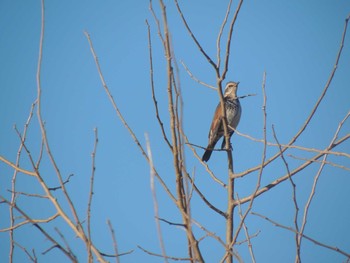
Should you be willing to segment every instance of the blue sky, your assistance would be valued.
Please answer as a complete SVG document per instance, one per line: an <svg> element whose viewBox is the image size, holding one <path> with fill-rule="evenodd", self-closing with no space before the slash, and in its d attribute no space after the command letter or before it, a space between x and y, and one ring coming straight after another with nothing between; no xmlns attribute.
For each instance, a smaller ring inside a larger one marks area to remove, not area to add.
<svg viewBox="0 0 350 263"><path fill-rule="evenodd" d="M122 113L144 146L145 133L149 134L155 164L165 181L174 189L174 176L171 155L163 141L155 116L150 89L146 18L151 25L156 93L163 120L168 130L166 83L164 55L153 18L148 9L149 1L45 1L45 33L42 70L42 110L51 147L62 175L74 174L68 187L82 217L85 215L91 171L91 154L94 142L93 128L97 127L99 139L96 160L96 175L93 205L92 234L97 246L111 253L112 246L106 220L110 219L114 225L120 252L136 249L133 254L122 257L122 262L159 261L137 249L137 245L158 253L159 249L150 186L149 167L116 115L102 87L84 32L90 33L106 81ZM350 3L346 1L244 1L234 30L228 80L240 81L238 95L258 94L241 100L243 112L238 131L262 139L262 93L261 88L264 70L267 75L267 136L269 141L274 141L270 125L274 124L280 143L287 143L301 127L318 98L333 68L344 26L344 21L350 11ZM16 1L2 0L0 4L0 80L2 91L0 98L0 155L14 162L20 142L13 128L14 124L22 131L31 106L36 98L36 71L39 45L41 10L40 1ZM215 73L198 51L185 29L172 1L166 1L169 22L175 54L178 64L184 103L184 129L191 143L205 146L213 112L218 102L217 93L193 81L181 65L182 60L196 77L210 84L215 85ZM346 250L350 235L348 225L350 221L348 187L350 182L349 171L327 166L321 177L306 229L307 234L327 244ZM349 111L350 56L349 39L347 35L341 60L330 88L310 126L295 144L322 149L328 145L339 123ZM190 26L207 53L215 59L216 53L216 39L228 1L205 1L179 2ZM247 222L251 233L262 232L252 241L257 261L268 262L295 261L294 236L257 217L249 216ZM290 183L285 182L257 199L253 210L291 227L294 214ZM212 181L198 160L186 149L188 171L195 172L197 182L211 201L220 208L226 209L226 193ZM262 145L234 134L233 139L235 169L238 173L261 162ZM62 262L63 256L53 251L44 256L39 254L51 245L29 225L16 233L16 238L23 245L36 247L39 261ZM186 256L186 240L182 230L162 224L166 250L170 256ZM342 262L345 258L333 252L316 246L304 240L301 258L306 262ZM193 214L214 232L223 236L225 222L205 207L198 198L193 198ZM314 164L295 177L299 204L302 211L319 165ZM157 191L161 217L178 223L181 219L174 205L157 183ZM40 218L51 214L53 210L45 201L21 197L19 203L26 211ZM37 159L40 148L40 135L36 117L34 117L27 136L27 146ZM208 164L222 180L226 180L226 161L224 153L215 152ZM0 193L8 198L13 170L0 162ZM236 192L242 197L248 195L255 187L257 174L236 181ZM262 180L263 186L286 173L280 159L275 165L266 168ZM222 254L220 246L209 240L202 243L207 262L217 262ZM21 175L18 181L18 190L31 193L40 192L39 185L31 178ZM66 237L72 240L76 254L81 261L85 261L84 248L69 231L65 231ZM56 185L53 169L44 157L42 169L49 182ZM8 258L8 235L0 232L1 258ZM349 159L329 157L330 161L349 167ZM245 261L250 262L248 250L243 246L237 248ZM16 262L22 262L26 256L18 249L15 256ZM291 150L290 154L305 158L313 155ZM0 227L8 226L8 217L0 216ZM290 166L296 168L302 161L289 158ZM349 143L345 143L336 151L349 152ZM30 169L28 160L23 153L22 167ZM347 122L339 136L349 133L350 126ZM268 148L267 156L276 154L277 148ZM160 17L158 2L154 1L154 9ZM2 205L0 212L4 215L9 210ZM56 220L57 227L63 227L62 220Z"/></svg>

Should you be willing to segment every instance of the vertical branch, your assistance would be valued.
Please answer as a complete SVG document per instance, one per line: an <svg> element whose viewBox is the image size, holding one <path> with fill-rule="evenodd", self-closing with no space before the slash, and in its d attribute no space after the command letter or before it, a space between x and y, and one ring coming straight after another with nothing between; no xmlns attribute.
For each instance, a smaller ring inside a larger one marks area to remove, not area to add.
<svg viewBox="0 0 350 263"><path fill-rule="evenodd" d="M254 263L256 262L255 257L253 250L253 248L249 234L248 229L248 228L244 222L245 218L242 213L242 209L240 203L238 206L238 212L242 223L246 238L248 244L248 248L250 253L252 262ZM237 200L239 200L239 196L237 194Z"/></svg>
<svg viewBox="0 0 350 263"><path fill-rule="evenodd" d="M210 65L217 71L218 69L216 65L212 59L210 57L204 50L195 36L191 30L182 12L178 3L178 0L175 0L175 3L179 14L188 32L199 50L202 54L207 60Z"/></svg>
<svg viewBox="0 0 350 263"><path fill-rule="evenodd" d="M243 3L243 0L240 0L237 7L233 18L230 25L227 42L226 46L225 63L223 71L221 77L222 80L224 80L226 76L228 69L230 55L231 43L232 35L234 26L239 13L241 7Z"/></svg>
<svg viewBox="0 0 350 263"><path fill-rule="evenodd" d="M217 40L217 68L220 68L221 60L221 40L222 34L228 19L228 17L230 13L232 2L232 0L230 0L226 11L226 14L220 29Z"/></svg>
<svg viewBox="0 0 350 263"><path fill-rule="evenodd" d="M152 195L154 208L155 218L158 236L158 239L160 243L160 247L162 252L163 258L165 262L168 262L162 234L161 228L159 220L158 204L155 187L154 180L155 175L154 174L154 170L152 154L150 143L149 139L148 134L145 134L146 139L147 151L150 161L150 182Z"/></svg>
<svg viewBox="0 0 350 263"><path fill-rule="evenodd" d="M325 153L323 157L320 167L315 176L312 188L307 202L304 208L304 212L302 224L300 230L299 240L298 241L301 247L301 243L304 232L306 226L309 209L311 205L316 190L317 184L324 167L325 166L328 155L328 153ZM345 122L350 116L350 112L348 112L344 119L340 122L336 131L327 149L328 150L333 146L338 137L338 135L342 127Z"/></svg>
<svg viewBox="0 0 350 263"><path fill-rule="evenodd" d="M43 188L47 196L55 207L62 218L86 245L87 239L86 235L83 229L74 205L66 189L65 185L58 167L51 151L48 140L41 111L41 93L42 89L41 82L41 71L43 52L43 46L45 27L45 13L44 0L41 0L41 29L38 60L36 79L37 81L37 116L39 124L41 131L42 138L47 154L56 173L61 189L70 209L75 221L75 225L61 207L56 197L53 196L39 172L39 166L35 166L32 160L36 173L36 177ZM93 252L97 258L100 262L105 262L102 256L96 247L92 243L90 246Z"/></svg>
<svg viewBox="0 0 350 263"><path fill-rule="evenodd" d="M226 74L228 70L228 66L230 54L231 43L233 28L243 1L244 0L240 0L235 12L234 16L231 22L227 39L226 48L225 59L225 63L224 68L222 74L220 74L220 68L216 67L218 93L220 100L221 108L223 115L223 119L224 135L226 143L225 148L227 150L228 164L228 180L227 189L228 201L226 215L227 215L226 222L226 233L227 257L226 262L231 263L233 260L232 254L233 228L234 230L233 221L234 209L235 205L234 192L234 174L232 153L230 149L230 138L227 125L227 119L222 89L222 82L225 78ZM228 9L225 18L218 36L217 45L218 51L217 49L218 57L220 54L220 40L222 36L222 31L224 26L225 26L231 3L229 3ZM218 66L220 65L220 61L218 58Z"/></svg>
<svg viewBox="0 0 350 263"><path fill-rule="evenodd" d="M110 230L113 242L113 246L116 258L116 263L117 263L121 262L119 260L118 248L117 243L115 236L115 232L109 219L107 221L108 226Z"/></svg>
<svg viewBox="0 0 350 263"><path fill-rule="evenodd" d="M149 159L146 152L135 134L124 118L119 109L106 83L100 66L98 60L98 58L95 52L92 41L89 34L85 31L84 33L88 41L93 58L96 65L99 76L104 89L117 115L121 121L122 123L129 133L137 146L148 163L149 163ZM176 203L176 199L158 173L155 170L155 174L157 178L160 182L163 187L172 200Z"/></svg>
<svg viewBox="0 0 350 263"><path fill-rule="evenodd" d="M31 120L33 115L34 108L36 104L36 102L34 102L31 107L31 109L27 120L24 127L23 134L20 138L21 138L21 143L17 152L17 156L16 160L15 165L19 167L20 165L20 161L22 150L23 149L26 138L27 131ZM14 231L12 228L13 227L15 223L15 218L14 216L13 205L9 206L10 218L10 222L11 228L9 234L10 236L10 247L9 258L9 262L13 262L14 249L15 245L14 236ZM11 204L15 203L17 198L16 189L16 182L18 171L19 170L14 170L14 173L12 177L11 184Z"/></svg>
<svg viewBox="0 0 350 263"><path fill-rule="evenodd" d="M173 73L172 60L169 31L168 26L167 19L166 8L162 0L159 1L162 12L163 24L164 38L164 47L166 60L167 70L167 85L168 103L168 107L170 118L170 127L171 133L172 143L173 165L175 169L176 181L176 189L178 198L177 201L177 205L182 214L183 219L185 223L188 237L189 247L189 254L192 259L192 246L191 239L189 236L190 227L190 223L187 218L185 196L183 182L183 177L180 166L179 159L179 147L177 134L176 129L176 119L174 106L173 89Z"/></svg>
<svg viewBox="0 0 350 263"><path fill-rule="evenodd" d="M87 229L88 239L86 245L87 245L88 255L88 259L89 263L93 263L93 258L91 248L91 207L93 194L95 173L96 168L95 163L95 159L98 141L98 131L96 127L94 130L95 140L93 150L91 154L92 162L91 173L90 182L90 186L88 202L87 211Z"/></svg>
<svg viewBox="0 0 350 263"><path fill-rule="evenodd" d="M234 201L234 176L232 152L230 148L230 138L228 129L226 112L225 107L223 94L222 89L222 79L217 80L219 99L220 97L221 110L223 114L222 120L223 124L225 141L225 148L227 153L228 163L228 173L227 194L227 198L226 221L226 260L228 263L232 263L233 259L232 243L234 226L233 227L234 211L235 204Z"/></svg>
<svg viewBox="0 0 350 263"><path fill-rule="evenodd" d="M288 163L287 162L282 151L282 148L279 142L275 131L274 126L272 126L273 134L274 137L277 144L281 155L281 157L286 168L290 183L291 183L293 192L292 193L292 197L295 208L294 221L295 228L296 232L295 234L296 248L296 258L295 262L301 262L300 253L300 248L301 246L299 238L299 228L298 221L299 209L296 197L296 185L293 180L291 174Z"/></svg>
<svg viewBox="0 0 350 263"><path fill-rule="evenodd" d="M172 143L173 164L175 169L176 181L176 189L178 198L177 205L181 213L183 221L185 226L189 248L188 252L192 261L197 261L204 262L203 258L199 249L198 242L194 236L187 207L187 201L184 183L184 177L182 172L181 155L181 145L178 131L179 125L177 122L177 113L178 109L174 103L173 93L174 85L174 72L172 64L172 56L170 40L170 32L168 26L166 8L162 0L158 1L162 12L164 36L164 46L167 68L167 83L168 103L168 107L170 118L170 124Z"/></svg>
<svg viewBox="0 0 350 263"><path fill-rule="evenodd" d="M335 74L338 68L338 64L341 57L342 51L344 46L347 30L348 22L350 18L350 13L345 20L344 27L340 43L340 46L334 63L333 68L323 89L317 101L306 119L304 123L299 130L295 135L288 143L288 144L283 146L282 153L292 146L305 130L309 125L319 106L323 100L329 88ZM259 195L267 191L281 182L288 179L290 177L287 175L270 184L270 185L259 190L258 195ZM260 165L256 165L258 166L253 167L240 174L239 177L242 177L248 174L260 169ZM272 162L281 155L281 151L270 158L266 161L265 166ZM341 140L337 141L336 144L339 144L348 139L345 135ZM316 156L312 159L316 160L324 155L324 153L319 154L321 155ZM307 166L313 162L309 161L304 164ZM295 170L290 173L293 175L298 171ZM331 149L335 147L335 145L332 146ZM246 199L244 202L248 201Z"/></svg>
<svg viewBox="0 0 350 263"><path fill-rule="evenodd" d="M159 114L158 103L155 94L154 83L153 64L152 46L151 39L151 35L150 26L147 20L146 21L148 36L148 45L149 53L150 73L150 82L152 93L152 97L155 108L156 113L156 117L160 126L163 136L163 137L167 144L170 149L172 149L172 146L168 139L165 131L164 126ZM154 14L152 7L152 5L150 5L150 8ZM160 36L162 35L160 34L159 34Z"/></svg>
<svg viewBox="0 0 350 263"><path fill-rule="evenodd" d="M81 225L75 208L72 202L66 189L65 185L58 167L52 154L47 137L46 131L42 117L41 110L41 94L42 90L41 85L41 71L43 52L43 46L45 27L45 11L44 0L41 0L41 30L39 46L39 50L37 70L36 78L37 82L37 117L38 119L42 137L45 147L47 153L52 165L53 165L55 171L61 188L70 208L74 218L77 225ZM39 166L35 168L39 171Z"/></svg>
<svg viewBox="0 0 350 263"><path fill-rule="evenodd" d="M259 172L256 185L253 193L252 194L252 199L251 199L248 207L243 216L241 216L241 220L239 226L238 226L234 237L231 242L231 247L235 244L242 227L244 227L244 222L246 218L251 210L259 189L261 185L261 180L263 172L265 160L266 160L267 140L266 129L267 117L266 108L267 98L265 89L266 81L266 72L264 72L262 84L263 102L262 108L263 118L263 138L264 144L262 154L261 163ZM241 205L242 203L240 199L237 199L236 204Z"/></svg>
<svg viewBox="0 0 350 263"><path fill-rule="evenodd" d="M191 198L189 187L190 176L186 169L186 161L184 147L184 140L186 140L184 131L183 126L183 100L180 81L179 74L179 70L175 54L173 48L171 48L171 55L175 70L173 70L172 77L172 81L174 89L175 95L175 118L176 130L178 141L179 163L182 174L186 175L183 177L184 185L182 185L183 189L183 193L185 206L189 222L191 222L190 200Z"/></svg>

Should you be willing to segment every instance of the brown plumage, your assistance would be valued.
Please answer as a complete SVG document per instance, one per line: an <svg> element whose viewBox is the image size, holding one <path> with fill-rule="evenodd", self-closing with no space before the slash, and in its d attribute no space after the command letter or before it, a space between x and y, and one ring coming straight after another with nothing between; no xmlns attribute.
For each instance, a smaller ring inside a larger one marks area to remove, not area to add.
<svg viewBox="0 0 350 263"><path fill-rule="evenodd" d="M224 97L224 101L226 113L226 116L228 124L228 128L230 139L234 132L240 120L242 109L238 98L237 97L237 90L239 82L228 82L225 88ZM224 136L223 120L223 116L220 102L216 108L210 129L209 134L209 140L208 145L204 154L202 160L206 162L209 160L213 150L216 144L222 136ZM225 146L225 139L224 137L221 148L223 149ZM233 129L229 128L232 127Z"/></svg>

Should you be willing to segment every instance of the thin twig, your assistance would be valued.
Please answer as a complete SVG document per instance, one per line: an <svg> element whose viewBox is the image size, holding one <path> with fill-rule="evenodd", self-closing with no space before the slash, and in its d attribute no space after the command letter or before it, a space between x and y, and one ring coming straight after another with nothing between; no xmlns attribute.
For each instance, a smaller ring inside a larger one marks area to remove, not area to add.
<svg viewBox="0 0 350 263"><path fill-rule="evenodd" d="M39 224L41 220L37 221L33 219L26 213L20 208L15 204L13 204L2 196L0 196L0 200L5 203L9 205L9 206L12 205L16 211L20 214L29 222L35 227L51 242L52 242L54 247L59 249L61 251L73 262L77 262L77 260L74 254L67 250L63 247L46 231L42 228Z"/></svg>
<svg viewBox="0 0 350 263"><path fill-rule="evenodd" d="M186 180L183 175L184 164L183 159L183 147L181 135L182 124L178 114L178 102L180 89L177 85L173 67L176 63L174 59L170 39L170 32L168 26L166 7L163 0L159 0L159 3L162 15L164 40L163 47L165 55L166 64L168 107L170 122L170 127L172 146L173 164L175 172L176 182L177 206L182 216L183 222L186 226L186 233L188 245L188 250L189 258L193 258L194 261L204 262L204 260L198 245L198 241L194 235L191 224L191 217L189 204L187 202L186 190L184 186L184 180ZM176 96L174 99L174 91Z"/></svg>
<svg viewBox="0 0 350 263"><path fill-rule="evenodd" d="M194 75L188 68L182 60L181 63L190 77L195 81L200 84L214 90L217 90L217 88L204 82L200 80L196 77Z"/></svg>
<svg viewBox="0 0 350 263"><path fill-rule="evenodd" d="M24 225L28 224L32 224L33 222L38 223L48 223L52 221L58 217L60 215L57 213L52 216L44 219L33 219L29 220L29 219L26 220L16 224L17 225L12 225L8 228L4 228L0 229L0 232L10 232ZM12 205L13 208L16 208L16 206ZM0 198L1 200L1 196Z"/></svg>
<svg viewBox="0 0 350 263"><path fill-rule="evenodd" d="M251 212L251 214L262 218L276 226L290 231L297 234L319 246L332 250L345 256L348 258L350 258L350 253L348 253L342 250L337 247L330 246L320 242L306 235L296 231L296 230L290 227L282 225L263 215L259 214L255 212Z"/></svg>
<svg viewBox="0 0 350 263"><path fill-rule="evenodd" d="M193 146L200 148L205 149L204 147L192 144L188 142L188 140L187 136L183 136L185 137L185 144L188 145L189 145L189 147L192 151L197 159L203 164L207 171L214 181L221 185L221 186L225 188L228 186L225 183L218 178L217 177L205 162L202 161L201 158L196 151Z"/></svg>
<svg viewBox="0 0 350 263"><path fill-rule="evenodd" d="M154 171L153 161L151 148L149 138L147 134L145 134L146 140L146 145L149 161L150 159L150 185L152 194L154 210L156 224L158 237L159 242L163 257L165 262L168 262L166 255L165 245L164 244L163 237L160 224L158 219L159 217L158 203L154 181L155 174Z"/></svg>
<svg viewBox="0 0 350 263"><path fill-rule="evenodd" d="M177 0L175 0L175 3L179 14L186 28L192 39L195 43L197 46L199 50L202 54L212 66L216 69L217 69L217 67L213 60L210 57L204 50L201 45L197 39L194 35L187 22L182 12Z"/></svg>
<svg viewBox="0 0 350 263"><path fill-rule="evenodd" d="M253 245L252 247L251 239L249 233L248 228L244 221L245 219L242 213L242 209L240 203L238 206L238 211L241 221L242 223L243 221L243 227L245 234L248 245L249 253L250 253L252 262L254 263L256 262L255 257L253 250ZM237 200L239 200L239 197L237 193Z"/></svg>
<svg viewBox="0 0 350 263"><path fill-rule="evenodd" d="M228 71L229 67L229 63L231 46L232 35L234 26L241 8L242 4L243 4L243 0L240 0L236 9L235 12L233 19L231 21L228 35L227 39L225 57L225 63L221 76L221 80L224 80Z"/></svg>
<svg viewBox="0 0 350 263"><path fill-rule="evenodd" d="M209 202L209 201L206 197L199 189L196 185L191 177L188 177L188 178L193 186L194 189L207 206L211 209L225 218L227 218L227 214Z"/></svg>
<svg viewBox="0 0 350 263"><path fill-rule="evenodd" d="M280 144L283 148L294 149L300 150L303 151L328 154L337 156L341 156L345 157L350 158L350 154L349 154L345 152L325 151L325 149L321 150L322 149L311 148L295 145L284 144ZM264 140L255 138L247 134L245 134L235 129L235 133L252 141L257 142L264 143ZM235 174L235 178L239 178L256 171L256 167L253 167L241 173L237 173ZM269 146L278 147L278 144L271 142L266 142L268 147ZM268 165L270 162L271 164L270 159L265 162L264 166ZM198 145L193 145L199 148L205 148Z"/></svg>
<svg viewBox="0 0 350 263"><path fill-rule="evenodd" d="M75 221L75 225L71 220L63 211L59 205L57 199L52 196L49 192L48 188L43 180L36 171L36 176L39 180L46 193L49 197L51 201L60 212L60 214L66 222L70 225L73 230L75 230L79 237L84 241L86 240L85 234L80 225L80 221L75 207L67 191L63 180L57 164L51 151L45 128L44 122L42 118L41 99L42 88L41 83L41 71L43 52L43 46L45 27L45 13L44 0L41 0L41 31L39 45L38 59L36 79L37 83L37 116L41 132L42 139L44 143L46 152L55 171L62 190L64 196L67 202ZM103 260L100 256L96 256L103 261ZM38 172L39 167L36 167L36 169ZM79 226L79 229L76 227ZM98 254L97 249L96 252Z"/></svg>
<svg viewBox="0 0 350 263"><path fill-rule="evenodd" d="M18 246L21 250L25 252L25 253L32 262L37 263L38 261L37 257L36 256L34 249L33 252L33 256L29 253L27 249L18 243L16 242L14 242L14 245ZM11 256L10 261L11 262L13 262L13 258Z"/></svg>
<svg viewBox="0 0 350 263"><path fill-rule="evenodd" d="M66 247L66 249L69 253L73 255L73 253L69 244L67 240L61 231L56 227L54 227L54 229L58 234L62 240Z"/></svg>
<svg viewBox="0 0 350 263"><path fill-rule="evenodd" d="M49 187L48 189L51 191L55 191L62 188L61 186L56 186L58 187ZM74 174L70 174L67 179L62 183L65 184L69 183L71 177L75 175Z"/></svg>
<svg viewBox="0 0 350 263"><path fill-rule="evenodd" d="M1 161L14 169L18 172L19 172L32 176L36 176L36 172L33 172L19 167L15 164L8 160L2 156L0 156L0 161Z"/></svg>
<svg viewBox="0 0 350 263"><path fill-rule="evenodd" d="M304 213L302 222L300 230L301 235L298 236L298 241L301 246L302 237L303 232L304 233L306 225L309 209L313 200L315 193L318 181L325 165L325 161L326 161L328 156L329 155L325 154L322 161L318 171L317 172L315 176L311 191L308 199L306 204L304 208ZM346 121L350 116L350 112L348 112L348 113L345 117L339 124L334 136L329 144L328 148L332 147L337 138L340 131Z"/></svg>
<svg viewBox="0 0 350 263"><path fill-rule="evenodd" d="M251 239L256 237L262 232L259 230L254 234L249 236L250 241ZM236 241L235 245L236 244L237 245L241 245L249 241L246 239L241 241Z"/></svg>
<svg viewBox="0 0 350 263"><path fill-rule="evenodd" d="M155 107L156 115L159 125L163 135L163 137L167 144L170 149L172 150L172 146L166 134L164 127L164 125L161 119L159 114L158 103L156 98L154 84L153 65L152 45L151 40L151 35L150 26L147 20L146 19L146 23L148 32L148 44L149 54L150 74L150 83L152 94L153 103Z"/></svg>
<svg viewBox="0 0 350 263"><path fill-rule="evenodd" d="M259 171L255 188L251 196L252 196L248 207L244 214L241 218L241 220L237 229L234 237L232 240L231 246L233 246L237 240L239 234L243 226L245 220L252 208L259 189L261 185L261 181L263 173L265 160L266 160L266 156L267 144L266 145L267 137L266 129L267 121L267 114L266 110L267 104L267 99L265 87L266 85L266 73L265 71L263 75L262 86L263 100L262 105L263 125L262 129L264 142L262 153L260 170ZM241 202L240 199L236 200L239 206L241 206Z"/></svg>
<svg viewBox="0 0 350 263"><path fill-rule="evenodd" d="M274 126L272 126L273 134L274 137L276 142L279 146L280 154L281 152L281 157L286 168L287 173L289 176L289 180L291 184L292 188L292 198L295 209L294 218L294 225L297 232L299 233L298 217L299 213L299 208L296 196L296 185L292 179L288 163L285 158L283 153L275 131ZM301 245L299 241L299 237L297 233L295 236L296 248L296 262L301 262L300 255L300 251Z"/></svg>
<svg viewBox="0 0 350 263"><path fill-rule="evenodd" d="M17 191L15 192L16 196L18 195L22 195L24 196L37 198L48 199L48 197L40 194L30 193L23 192L19 191ZM7 190L8 192L13 193L13 191L11 190ZM13 203L15 202L10 202Z"/></svg>
<svg viewBox="0 0 350 263"><path fill-rule="evenodd" d="M17 156L15 164L18 168L20 164L20 160L24 142L25 142L28 128L31 121L36 103L35 101L34 103L32 103L28 118L24 126L23 134L24 135L20 136L21 143L17 152ZM19 171L15 170L14 171L11 182L11 203L15 203L17 198L18 193L16 190L16 184L18 172ZM10 244L9 259L11 263L13 260L15 244L14 243L14 232L12 229L9 234L10 236ZM10 220L10 225L12 228L15 224L15 220L14 215L13 206L9 206ZM20 135L16 127L15 128L15 129L18 135ZM26 250L24 251L29 255Z"/></svg>
<svg viewBox="0 0 350 263"><path fill-rule="evenodd" d="M220 68L221 60L221 42L222 34L224 30L225 26L227 23L228 17L230 13L232 2L232 0L230 0L226 10L226 12L222 25L221 25L219 33L217 39L217 68Z"/></svg>
<svg viewBox="0 0 350 263"><path fill-rule="evenodd" d="M116 263L117 263L121 262L119 260L119 256L117 242L115 235L115 232L111 223L109 219L107 220L107 224L109 228L111 235L113 243L113 247L116 257Z"/></svg>
<svg viewBox="0 0 350 263"><path fill-rule="evenodd" d="M292 177L293 176L301 171L320 158L326 154L324 153L320 153L311 158L303 164L291 171L290 174L287 174L279 178L267 185L263 187L257 192L255 197L259 196L267 191L272 188L278 185L284 181L289 179L291 175ZM348 134L343 137L337 140L332 146L327 148L327 152L328 151L343 143L347 140L350 139L350 134ZM250 195L238 201L243 204L250 201L253 197L253 195Z"/></svg>
<svg viewBox="0 0 350 263"><path fill-rule="evenodd" d="M95 164L95 160L98 141L98 131L96 127L94 130L94 134L95 138L94 143L93 150L91 154L91 160L92 158L91 164L91 168L90 187L88 200L87 211L86 210L87 218L87 231L88 239L86 243L88 252L88 261L91 263L93 262L93 258L91 248L91 209L92 199L94 192L94 182L96 166Z"/></svg>
<svg viewBox="0 0 350 263"><path fill-rule="evenodd" d="M150 0L149 9L155 21L156 22L158 35L163 45L165 44L165 41L161 31L161 27L160 22L156 14L155 13L154 8L153 10L152 0Z"/></svg>
<svg viewBox="0 0 350 263"><path fill-rule="evenodd" d="M313 162L318 163L319 163L323 162L328 165L341 169L348 171L350 171L350 168L349 168L345 166L341 165L328 161L322 161L316 160ZM302 160L305 161L309 160L308 158L304 158L300 157L290 154L287 155L290 157L298 160ZM328 155L332 153L330 152L326 153L328 154Z"/></svg>
<svg viewBox="0 0 350 263"><path fill-rule="evenodd" d="M138 139L135 134L126 121L120 111L110 91L104 79L98 60L98 58L95 52L92 41L89 34L85 31L84 33L88 41L90 48L90 50L94 59L100 79L104 89L117 115L125 127L128 131L135 143L148 163L149 163L149 159L146 152L140 143ZM160 182L162 186L173 201L175 204L177 201L176 199L169 189L166 184L158 173L159 172L155 171L155 174L157 178Z"/></svg>
<svg viewBox="0 0 350 263"><path fill-rule="evenodd" d="M108 254L100 251L100 254L105 257L114 257L116 258L130 254L134 252L133 248L132 250L130 250L126 252L121 253L117 255L113 254Z"/></svg>
<svg viewBox="0 0 350 263"><path fill-rule="evenodd" d="M297 140L307 127L315 114L318 108L326 94L332 81L337 69L338 69L338 63L340 59L344 45L346 35L347 31L347 27L350 16L350 13L349 16L345 19L345 23L343 32L342 37L340 42L340 46L336 57L335 63L328 79L321 94L320 95L316 103L302 126L292 139L291 139L287 145L289 146L295 143L296 139ZM239 177L241 177L245 175L260 169L260 165L258 165L240 174ZM264 165L266 166L267 165L274 161L275 159L279 157L281 153L279 152L269 159L267 161ZM289 147L284 147L281 152L284 152ZM324 154L320 155L323 156ZM317 159L321 157L316 158Z"/></svg>
<svg viewBox="0 0 350 263"><path fill-rule="evenodd" d="M166 256L166 258L171 260L178 261L193 261L193 259L192 258L188 258L176 257ZM162 257L163 259L163 255L162 254L158 254L145 249L143 247L139 246L136 246L144 252L150 255L158 257Z"/></svg>
<svg viewBox="0 0 350 263"><path fill-rule="evenodd" d="M160 221L162 221L170 225L176 226L185 227L185 225L181 223L175 223L170 221L163 218L158 218L160 217L156 218Z"/></svg>
<svg viewBox="0 0 350 263"><path fill-rule="evenodd" d="M211 237L218 241L222 246L222 247L226 249L226 245L224 241L216 234L214 232L210 231L205 227L197 221L193 219L192 218L193 223L199 227L199 228L205 232L207 236Z"/></svg>

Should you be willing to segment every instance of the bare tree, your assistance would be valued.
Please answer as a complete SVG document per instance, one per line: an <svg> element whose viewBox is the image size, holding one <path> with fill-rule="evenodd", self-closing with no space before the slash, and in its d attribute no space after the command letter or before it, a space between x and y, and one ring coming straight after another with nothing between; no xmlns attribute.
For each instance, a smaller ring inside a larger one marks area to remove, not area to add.
<svg viewBox="0 0 350 263"><path fill-rule="evenodd" d="M162 140L171 154L172 172L171 186L157 169L152 150L152 142L146 135L146 147L142 143L143 139L138 138L119 109L107 84L98 60L98 56L89 33L85 33L102 85L115 112L149 165L154 212L160 249L160 253L149 250L142 245L137 247L147 254L161 258L166 262L174 260L178 261L205 262L207 254L201 246L201 242L208 239L222 248L220 262L244 262L238 247L246 245L252 262L257 261L252 240L259 237L259 232L252 234L249 230L248 217L255 216L263 219L279 228L287 230L294 235L295 249L295 262L302 262L301 248L304 242L309 241L315 245L343 255L346 260L350 261L350 253L336 246L322 242L304 233L318 182L325 166L330 166L336 169L350 169L328 160L329 155L334 158L350 158L347 152L334 150L340 145L344 145L350 137L349 133L339 136L349 118L350 111L344 116L338 127L334 127L334 136L323 150L296 145L297 140L309 126L328 90L338 67L345 41L349 16L345 20L344 30L334 65L327 82L317 101L303 124L287 144L281 144L276 127L267 127L267 112L268 104L266 86L267 75L264 71L261 87L262 99L262 138L255 138L238 130L234 132L262 147L260 159L256 165L238 173L234 171L234 161L229 140L230 138L224 107L223 87L230 64L231 42L234 29L244 0L240 0L234 8L233 1L229 1L216 41L216 60L207 53L191 28L177 0L174 0L176 11L193 44L211 67L215 83L206 83L192 73L183 61L183 70L179 69L174 46L176 39L172 39L165 3L159 0L159 15L154 9L152 0L149 5L153 20L145 22L148 35L148 43L150 74L150 91L153 101L156 121L162 134ZM98 129L94 130L94 145L91 155L91 167L90 186L86 214L82 215L77 212L77 204L72 201L67 186L72 175L66 178L62 175L51 150L42 115L41 92L41 68L44 34L44 1L42 0L42 22L37 73L37 97L31 108L22 133L16 128L20 143L15 163L0 155L0 161L13 169L11 200L0 195L1 203L9 208L9 226L0 230L9 233L10 244L9 261L13 262L15 247L21 249L33 263L38 261L36 253L16 242L15 232L26 225L33 225L51 244L44 253L57 249L72 262L79 261L73 251L71 241L66 239L63 232L68 231L76 236L85 246L88 262L107 262L107 257L113 257L119 263L119 256L131 253L133 250L122 253L118 253L118 247L111 221L107 221L109 231L112 236L113 253L102 252L93 242L91 224L95 171L95 159L98 143ZM186 102L182 96L179 75L183 72L189 75L194 81L202 85L216 90L221 104L226 144L224 149L214 149L227 152L227 171L226 182L222 181L215 173L208 164L203 162L196 151L206 148L194 144L188 139L183 124L183 106ZM294 210L293 226L287 226L254 211L255 200L283 183L288 181L291 187ZM214 204L205 193L186 163L187 158L194 158L207 172L214 184L218 185L227 197L224 211ZM164 223L167 227L183 229L187 242L185 257L167 254L166 238L161 231ZM304 207L298 202L297 193L298 188L293 176L301 173L305 168L315 163L319 164L308 199ZM166 87L158 87L155 81L152 37L154 27L162 46L166 68ZM45 199L48 206L54 206L54 213L42 219L34 217L15 201L19 198ZM200 199L202 205L223 222L225 231L221 234L211 230L212 226L203 224L203 218L192 213L194 197ZM167 196L176 207L182 222L173 222L160 213L155 180L159 182ZM27 129L31 124L36 109L36 120L40 129L42 141L39 156L35 159L26 143ZM18 174L34 178L41 188L41 193L30 193L17 191L16 182ZM240 179L247 178L252 174L256 174L256 183L251 193L246 196L239 196L234 183ZM276 164L285 171L267 184L262 184L262 176L267 173L266 168ZM44 155L55 172L57 186L50 187L47 175L41 173ZM156 91L164 88L167 93L167 112L159 108ZM313 156L301 159L301 165L290 165L290 159L299 157L290 155L291 150L298 150L299 156L307 153ZM64 220L65 230L55 228L54 234L48 226L53 226L58 219ZM21 168L21 159L24 153L30 161L31 169ZM270 148L275 149L277 153L269 157L266 152ZM272 130L274 141L268 141L267 132ZM192 152L191 156L186 155L186 150ZM220 50L225 40L225 50ZM169 127L164 126L165 120L169 123ZM253 95L247 94L243 98Z"/></svg>

